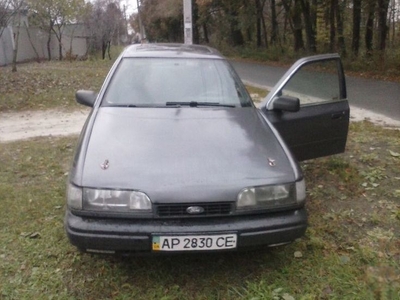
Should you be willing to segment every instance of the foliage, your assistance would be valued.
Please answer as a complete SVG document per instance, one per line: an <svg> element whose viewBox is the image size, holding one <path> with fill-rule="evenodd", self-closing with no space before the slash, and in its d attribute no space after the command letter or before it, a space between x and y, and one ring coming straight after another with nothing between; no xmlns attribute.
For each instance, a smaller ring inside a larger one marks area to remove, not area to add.
<svg viewBox="0 0 400 300"><path fill-rule="evenodd" d="M109 0L97 0L92 3L87 3L83 20L89 31L89 51L92 53L101 50L102 52L102 58L105 59L106 53L111 60L110 51L111 44L119 44L121 38L124 38L127 43L127 31L125 18L120 7L119 1Z"/></svg>
<svg viewBox="0 0 400 300"><path fill-rule="evenodd" d="M10 19L12 14L9 13L9 8L10 10L12 0L0 0L0 37L2 36L3 30L8 24L9 19Z"/></svg>
<svg viewBox="0 0 400 300"><path fill-rule="evenodd" d="M382 65L386 57L398 49L400 44L398 32L400 23L399 6L399 1L377 0L360 0L356 1L334 0L315 1L311 0L256 0L252 1L236 0L232 1L224 0L193 0L193 14L195 43L210 43L220 49L228 49L240 46L240 50L249 49L268 55L270 46L275 53L272 58L290 56L293 52L298 56L297 52L310 54L315 53L338 52L344 57L349 57L349 62L361 58L361 62L366 62L372 56L378 56L380 61L374 61L374 67ZM169 0L165 1L155 0L142 0L142 17L150 41L167 41L174 42L183 40L182 19L182 1ZM367 26L363 25L364 20L370 21ZM385 63L389 69L391 63ZM399 64L400 58L394 59Z"/></svg>
<svg viewBox="0 0 400 300"><path fill-rule="evenodd" d="M142 2L140 10L142 21L145 25L146 35L150 41L165 42L183 42L183 0L166 0L162 1L154 0L147 0Z"/></svg>
<svg viewBox="0 0 400 300"><path fill-rule="evenodd" d="M62 49L62 36L66 24L76 21L80 7L84 6L84 0L27 0L32 13L30 20L31 24L38 26L48 34L48 40L47 44L49 60L51 60L51 53L50 46L51 34L54 33L59 43L59 60L63 60Z"/></svg>
<svg viewBox="0 0 400 300"><path fill-rule="evenodd" d="M9 10L11 7L11 13L10 11L11 18L15 22L13 22L17 27L14 39L15 41L13 45L13 51L12 68L12 72L16 72L17 70L17 62L18 48L19 42L20 28L22 24L21 23L21 17L22 9L23 11L25 5L24 0L11 0L9 7Z"/></svg>

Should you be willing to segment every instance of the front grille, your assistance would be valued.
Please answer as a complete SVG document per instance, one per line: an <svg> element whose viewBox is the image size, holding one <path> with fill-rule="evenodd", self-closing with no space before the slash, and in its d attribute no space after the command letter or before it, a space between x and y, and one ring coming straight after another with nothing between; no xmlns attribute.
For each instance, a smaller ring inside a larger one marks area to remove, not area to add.
<svg viewBox="0 0 400 300"><path fill-rule="evenodd" d="M160 204L156 206L156 212L159 217L194 217L215 216L220 216L227 215L231 214L232 210L233 203L227 202L219 202L217 203L197 203L175 204ZM201 213L193 214L188 213L187 210L190 207L200 207L205 210Z"/></svg>

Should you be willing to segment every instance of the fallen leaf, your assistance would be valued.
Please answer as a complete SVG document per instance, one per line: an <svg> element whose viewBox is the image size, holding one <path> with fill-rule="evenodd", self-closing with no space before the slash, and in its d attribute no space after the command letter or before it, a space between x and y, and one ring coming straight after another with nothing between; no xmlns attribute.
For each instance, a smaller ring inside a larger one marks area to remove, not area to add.
<svg viewBox="0 0 400 300"><path fill-rule="evenodd" d="M300 251L295 251L294 253L294 257L297 258L302 258L303 256L302 252Z"/></svg>
<svg viewBox="0 0 400 300"><path fill-rule="evenodd" d="M285 293L282 295L282 299L287 300L295 300L295 298L289 294Z"/></svg>
<svg viewBox="0 0 400 300"><path fill-rule="evenodd" d="M39 238L40 237L40 233L38 232L34 232L32 233L28 236L30 239Z"/></svg>
<svg viewBox="0 0 400 300"><path fill-rule="evenodd" d="M400 157L400 153L399 153L389 150L390 154L394 157Z"/></svg>

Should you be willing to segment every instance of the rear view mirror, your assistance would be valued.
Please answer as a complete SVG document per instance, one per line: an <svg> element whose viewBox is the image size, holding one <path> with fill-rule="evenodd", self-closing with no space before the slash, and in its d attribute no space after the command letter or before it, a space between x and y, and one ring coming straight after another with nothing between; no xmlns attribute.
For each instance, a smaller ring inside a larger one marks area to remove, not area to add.
<svg viewBox="0 0 400 300"><path fill-rule="evenodd" d="M289 96L281 96L273 100L273 108L274 110L283 111L296 112L300 110L300 102L299 98L297 98Z"/></svg>
<svg viewBox="0 0 400 300"><path fill-rule="evenodd" d="M91 107L93 107L94 104L97 97L97 93L87 90L80 90L76 92L76 101L80 104Z"/></svg>

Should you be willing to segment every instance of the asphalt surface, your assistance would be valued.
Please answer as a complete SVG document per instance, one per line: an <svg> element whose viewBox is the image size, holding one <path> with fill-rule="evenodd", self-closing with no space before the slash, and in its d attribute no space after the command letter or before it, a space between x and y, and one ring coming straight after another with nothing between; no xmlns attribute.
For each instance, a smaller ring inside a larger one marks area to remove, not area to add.
<svg viewBox="0 0 400 300"><path fill-rule="evenodd" d="M350 105L372 111L386 116L395 120L400 121L400 84L398 83L359 78L346 76L347 91L347 95ZM254 84L254 85L271 89L284 74L288 68L261 65L256 63L253 63L230 61L243 81Z"/></svg>

